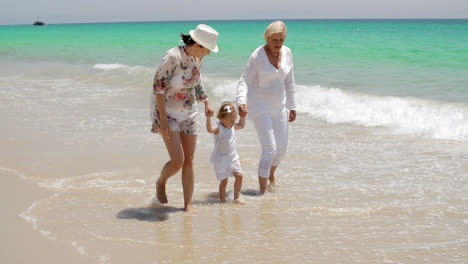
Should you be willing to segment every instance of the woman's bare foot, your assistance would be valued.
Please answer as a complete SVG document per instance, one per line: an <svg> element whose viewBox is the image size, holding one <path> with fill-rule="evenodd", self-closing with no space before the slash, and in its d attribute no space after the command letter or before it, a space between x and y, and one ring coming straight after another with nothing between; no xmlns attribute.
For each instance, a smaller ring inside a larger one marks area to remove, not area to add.
<svg viewBox="0 0 468 264"><path fill-rule="evenodd" d="M270 181L270 186L276 188L281 187L281 184L277 181L279 180L273 180L275 181Z"/></svg>
<svg viewBox="0 0 468 264"><path fill-rule="evenodd" d="M160 184L159 179L158 179L156 183L156 195L159 202L163 204L167 204L168 203L167 194L166 196L165 186L164 184Z"/></svg>

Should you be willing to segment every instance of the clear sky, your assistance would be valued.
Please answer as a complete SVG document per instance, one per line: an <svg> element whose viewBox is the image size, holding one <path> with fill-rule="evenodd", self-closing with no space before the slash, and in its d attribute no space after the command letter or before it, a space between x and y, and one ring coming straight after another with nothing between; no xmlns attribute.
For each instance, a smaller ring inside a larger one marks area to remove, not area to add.
<svg viewBox="0 0 468 264"><path fill-rule="evenodd" d="M112 22L123 21L156 21L179 20L220 20L243 19L316 19L345 18L468 18L468 0L229 0L134 0L0 0L0 24L30 24L38 17L48 23Z"/></svg>

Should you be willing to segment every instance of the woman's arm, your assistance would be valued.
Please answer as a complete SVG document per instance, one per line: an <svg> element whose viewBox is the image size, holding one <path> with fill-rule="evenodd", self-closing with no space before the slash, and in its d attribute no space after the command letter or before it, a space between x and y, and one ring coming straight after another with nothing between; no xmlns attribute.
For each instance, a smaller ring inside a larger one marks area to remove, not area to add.
<svg viewBox="0 0 468 264"><path fill-rule="evenodd" d="M254 52L250 57L245 69L238 83L237 88L236 103L239 109L239 114L244 117L247 113L247 98L248 86L252 81L255 77L257 73L257 52Z"/></svg>
<svg viewBox="0 0 468 264"><path fill-rule="evenodd" d="M291 52L289 49L289 61L291 69L290 70L285 79L286 102L286 105L287 109L292 110L296 110L295 93L295 85L294 66Z"/></svg>
<svg viewBox="0 0 468 264"><path fill-rule="evenodd" d="M169 127L166 113L165 104L165 95L163 94L156 94L157 105L159 116L159 126L160 132L162 136L169 136L171 131L170 132L170 127Z"/></svg>
<svg viewBox="0 0 468 264"><path fill-rule="evenodd" d="M289 122L291 122L295 121L296 117L296 113L295 92L295 83L293 69L292 67L289 73L286 77L285 83L286 91L286 107L290 110L289 115Z"/></svg>
<svg viewBox="0 0 468 264"><path fill-rule="evenodd" d="M290 49L288 49L289 61L291 69L285 79L286 101L286 108L290 110L289 117L289 122L291 122L295 121L296 117L296 112L295 91L295 85L294 66L292 56Z"/></svg>
<svg viewBox="0 0 468 264"><path fill-rule="evenodd" d="M165 103L165 94L170 88L169 84L171 79L179 64L177 62L177 57L173 53L171 49L162 57L158 64L157 70L155 74L153 85L153 94L156 98L156 105L159 115L158 117L159 121L159 129L160 133L164 136L168 136L170 133L170 127L168 126L166 110ZM153 121L153 129L156 125L154 119Z"/></svg>

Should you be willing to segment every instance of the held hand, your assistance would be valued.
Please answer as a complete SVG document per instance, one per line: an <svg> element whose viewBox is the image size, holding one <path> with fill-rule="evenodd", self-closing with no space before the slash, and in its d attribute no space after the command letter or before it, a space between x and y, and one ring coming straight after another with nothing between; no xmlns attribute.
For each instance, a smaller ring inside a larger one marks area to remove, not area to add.
<svg viewBox="0 0 468 264"><path fill-rule="evenodd" d="M214 111L209 104L205 104L205 116L208 117L212 117L214 115Z"/></svg>
<svg viewBox="0 0 468 264"><path fill-rule="evenodd" d="M289 122L291 122L295 121L296 117L296 110L290 110L289 117Z"/></svg>
<svg viewBox="0 0 468 264"><path fill-rule="evenodd" d="M248 113L247 105L245 104L241 104L241 106L240 104L238 108L239 112L239 115L242 117L246 117L246 116Z"/></svg>

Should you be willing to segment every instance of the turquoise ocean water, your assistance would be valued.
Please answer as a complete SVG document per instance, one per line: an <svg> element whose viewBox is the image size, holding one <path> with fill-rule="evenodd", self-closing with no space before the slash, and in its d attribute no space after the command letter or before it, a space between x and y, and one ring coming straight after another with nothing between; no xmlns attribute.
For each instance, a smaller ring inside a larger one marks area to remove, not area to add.
<svg viewBox="0 0 468 264"><path fill-rule="evenodd" d="M377 108L361 102L374 95L376 100L391 96L398 98L412 98L435 101L435 104L450 102L464 104L458 108L465 115L468 98L468 20L286 20L289 31L286 43L294 52L296 84L309 88L305 91L317 90L327 98L318 99L304 93L302 112L333 122L355 122L367 125L387 125L383 119L394 119L390 125L400 128L404 126L403 122L411 123L415 120L403 120L393 116L399 113L390 113L391 116L367 116L361 121L352 117L328 116L329 109L317 109L311 105L313 100L320 100L339 107L340 101L329 102L338 99L350 99L345 108L359 106L376 113L386 110ZM91 67L97 65L103 69L119 67L142 67L153 70L162 54L169 48L178 44L180 32L186 33L200 22L185 22L107 23L93 24L54 24L43 27L32 27L28 25L0 27L0 59L28 62L57 62ZM204 74L232 81L238 79L251 52L258 46L264 43L262 36L263 30L270 21L207 21L210 25L220 32L219 43L220 52L206 58L203 67ZM468 139L466 116L462 121L463 134L441 135L436 131L431 132L433 136L450 139ZM440 105L433 107L430 102L428 107L421 111L440 111ZM432 127L404 128L424 133ZM343 97L325 92L321 88L343 93ZM398 105L388 106L403 111L413 111ZM434 122L424 113L415 118L430 119L426 122ZM139 85L148 85L142 81Z"/></svg>
<svg viewBox="0 0 468 264"><path fill-rule="evenodd" d="M467 80L466 71L468 60L468 20L292 20L287 22L289 32L286 43L294 52L298 83L303 84L396 95L430 97L451 100L467 99ZM119 63L124 65L153 67L163 52L177 44L179 32L187 33L200 22L148 22L142 23L59 24L42 27L32 27L28 25L0 27L0 54L2 58L58 61L70 63L101 64ZM208 58L205 68L207 72L229 77L237 78L242 71L250 52L265 41L261 36L265 27L271 21L209 21L208 23L220 32L219 43L220 53Z"/></svg>
<svg viewBox="0 0 468 264"><path fill-rule="evenodd" d="M209 158L213 145L212 136L202 130L198 137L195 167L196 177L194 200L198 214L188 215L179 210L183 203L179 174L168 182L170 204L166 207L153 207L154 182L167 158L161 138L150 133L149 101L156 64L165 51L178 44L180 32L187 33L199 23L205 23L219 31L219 52L205 57L202 67L203 82L214 108L223 100L234 100L236 84L252 51L265 42L261 35L270 21L195 21L171 22L70 24L0 26L0 162L0 176L12 174L31 180L54 192L53 196L36 202L21 215L35 230L52 239L71 242L80 254L92 256L100 263L133 263L138 256L139 263L192 262L319 263L465 263L468 256L468 69L468 20L285 20L289 32L285 44L293 50L297 88L298 118L289 128L290 140L288 156L276 172L283 187L262 198L251 195L258 188L256 174L260 151L255 130L250 122L238 133L237 146L244 172L243 193L247 206L218 205L216 193L218 186ZM200 114L199 125L204 128L204 116Z"/></svg>
<svg viewBox="0 0 468 264"><path fill-rule="evenodd" d="M430 97L452 100L468 99L466 70L468 61L468 20L292 20L287 22L289 32L286 43L294 52L298 83L303 84L396 95ZM71 63L101 64L120 63L125 65L153 67L163 52L177 43L180 31L186 33L200 22L149 22L143 23L57 24L44 27L18 26L0 26L0 53L2 58L61 61ZM255 47L264 43L261 35L269 21L211 21L207 22L220 32L219 42L220 52L209 58L206 67L207 72L229 77L237 78L241 72L250 53Z"/></svg>

